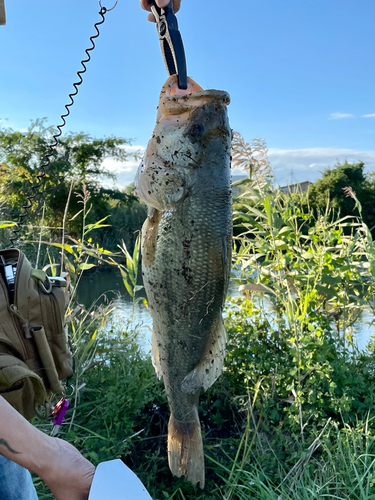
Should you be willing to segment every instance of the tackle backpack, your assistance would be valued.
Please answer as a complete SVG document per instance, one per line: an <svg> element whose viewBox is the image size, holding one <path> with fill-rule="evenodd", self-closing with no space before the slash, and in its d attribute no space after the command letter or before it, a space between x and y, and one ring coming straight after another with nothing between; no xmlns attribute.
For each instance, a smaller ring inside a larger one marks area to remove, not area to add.
<svg viewBox="0 0 375 500"><path fill-rule="evenodd" d="M51 278L42 270L34 269L22 251L12 248L0 251L0 394L20 413L27 419L31 419L37 412L37 407L46 405L53 394L64 392L60 381L73 375L72 357L64 327L64 320L66 295L63 287L67 283L60 278Z"/></svg>

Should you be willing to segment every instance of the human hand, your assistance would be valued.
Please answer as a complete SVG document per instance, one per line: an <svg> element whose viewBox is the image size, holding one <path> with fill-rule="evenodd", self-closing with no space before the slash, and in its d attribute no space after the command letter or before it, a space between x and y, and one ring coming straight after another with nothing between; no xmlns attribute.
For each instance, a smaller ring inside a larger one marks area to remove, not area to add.
<svg viewBox="0 0 375 500"><path fill-rule="evenodd" d="M95 467L87 460L82 456L76 448L64 440L57 438L53 438L53 446L54 460L50 461L50 465L37 472L48 487L56 500L87 500L95 471Z"/></svg>
<svg viewBox="0 0 375 500"><path fill-rule="evenodd" d="M80 454L76 448L65 441L58 438L52 438L33 426L14 409L4 398L0 395L0 452L6 457L35 473L46 483L56 500L87 500L95 471L94 466Z"/></svg>
<svg viewBox="0 0 375 500"><path fill-rule="evenodd" d="M141 7L145 10L151 12L150 1L148 0L140 0L141 4ZM173 9L175 13L180 9L181 1L182 0L173 0ZM166 6L169 2L171 0L155 0L158 6L162 8ZM153 14L151 13L150 13L147 18L148 20L152 22L156 22L156 20Z"/></svg>

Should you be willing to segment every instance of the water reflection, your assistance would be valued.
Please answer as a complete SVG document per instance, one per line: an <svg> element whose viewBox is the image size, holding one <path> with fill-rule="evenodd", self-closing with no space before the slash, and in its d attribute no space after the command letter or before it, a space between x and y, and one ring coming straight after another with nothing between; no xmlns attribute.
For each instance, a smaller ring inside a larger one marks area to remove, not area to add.
<svg viewBox="0 0 375 500"><path fill-rule="evenodd" d="M138 327L142 337L144 346L147 352L151 344L151 332L152 320L149 311L142 302L134 305L132 299L127 292L123 284L120 273L113 272L100 272L88 273L83 276L77 290L77 300L88 308L96 301L98 305L106 301L111 301L116 309L112 312L108 327L110 328L117 323L124 324L131 322ZM359 350L364 350L371 336L375 336L375 325L372 323L374 318L370 311L366 311L362 314L361 321L356 323L353 328L353 334L356 338ZM230 296L238 296L237 286L233 285L230 289Z"/></svg>
<svg viewBox="0 0 375 500"><path fill-rule="evenodd" d="M82 278L77 289L77 300L87 308L91 306L96 301L98 305L102 303L111 301L115 308L110 317L108 324L108 330L117 324L126 325L128 322L138 329L143 339L144 345L147 350L151 344L151 332L152 320L148 310L142 301L134 305L132 298L128 293L125 288L120 274L116 272L97 272L91 273L87 273ZM137 296L142 295L139 292Z"/></svg>

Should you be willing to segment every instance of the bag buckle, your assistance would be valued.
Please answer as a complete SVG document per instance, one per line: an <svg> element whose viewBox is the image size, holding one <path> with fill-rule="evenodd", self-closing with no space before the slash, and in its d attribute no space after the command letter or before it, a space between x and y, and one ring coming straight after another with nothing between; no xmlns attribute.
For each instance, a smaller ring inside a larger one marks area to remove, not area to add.
<svg viewBox="0 0 375 500"><path fill-rule="evenodd" d="M53 286L50 278L47 274L46 277L46 278L44 282L43 282L39 280L39 284L42 289L43 292L47 294L50 294L52 291L52 286Z"/></svg>

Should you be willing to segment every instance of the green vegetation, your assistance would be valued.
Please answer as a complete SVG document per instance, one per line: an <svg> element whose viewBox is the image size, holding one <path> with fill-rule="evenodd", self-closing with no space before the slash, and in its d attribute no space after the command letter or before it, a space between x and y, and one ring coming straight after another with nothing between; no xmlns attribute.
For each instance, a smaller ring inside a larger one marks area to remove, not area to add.
<svg viewBox="0 0 375 500"><path fill-rule="evenodd" d="M95 463L120 456L139 476L155 499L273 499L278 500L322 498L355 499L375 499L374 459L375 447L374 403L375 381L372 345L366 352L358 352L353 327L364 309L374 307L375 256L371 234L360 218L345 218L329 221L333 217L303 211L291 198L280 193L275 196L266 187L251 189L235 203L235 222L244 227L236 242L233 279L241 286L243 296L229 300L226 322L229 340L224 374L201 399L200 412L205 445L207 488L202 491L171 475L167 466L166 439L169 412L162 384L155 377L149 356L140 346L138 326L131 322L124 324L107 324L108 310L105 306L77 316L70 322L77 363L75 404L63 426L62 437L70 441ZM132 256L123 248L127 268L122 268L126 286L135 298L138 244ZM71 274L88 257L83 249L77 260L68 252L72 264ZM41 500L51 499L37 479ZM114 257L103 254L107 260L114 262ZM39 422L47 431L51 426Z"/></svg>
<svg viewBox="0 0 375 500"><path fill-rule="evenodd" d="M362 206L362 215L364 221L373 232L375 228L375 182L374 173L368 174L364 173L364 162L359 162L355 164L346 161L342 164L337 164L333 169L327 169L323 172L322 177L309 188L309 201L310 205L324 211L329 199L330 207L343 216L349 216L353 214L353 201L348 197L343 196L343 189L350 186L355 193L357 198Z"/></svg>
<svg viewBox="0 0 375 500"><path fill-rule="evenodd" d="M225 320L228 334L228 351L223 376L201 397L200 412L206 457L206 488L203 492L169 473L166 452L166 440L169 412L162 382L156 379L149 354L141 345L141 329L132 316L124 323L111 321L112 303L98 303L87 310L77 306L74 295L67 312L69 331L75 352L76 372L73 382L75 390L65 422L61 428L61 436L76 446L94 463L120 457L138 474L154 499L245 500L375 499L375 368L374 364L375 342L371 341L365 351L360 351L356 344L355 326L366 309L375 314L375 248L367 220L369 210L359 186L371 188L371 176L363 177L363 164L337 166L333 177L341 179L336 190L328 190L339 202L327 201L327 189L321 188L322 197L311 202L319 190L298 197L272 192L267 184L245 181L246 191L234 202L234 220L236 231L232 281L241 289L241 296L228 300ZM70 273L73 292L85 273L104 263L118 268L135 307L142 295L138 275L139 239L116 247L114 234L110 249L105 250L102 237L117 214L94 212L94 196L87 178L73 206L67 209L73 224L67 224L64 239L52 230L43 229L41 262L65 266ZM35 478L40 500L52 500L40 480ZM34 423L47 432L51 431L51 423L35 419ZM38 243L33 243L31 257L38 252ZM60 210L62 226L66 205ZM0 220L11 220L11 216L3 215ZM33 238L38 242L36 229ZM82 210L75 218L75 210Z"/></svg>
<svg viewBox="0 0 375 500"><path fill-rule="evenodd" d="M44 119L34 121L26 132L19 132L9 128L0 128L0 203L4 217L8 220L15 220L25 202L28 195L32 194L31 187L45 163L46 155L52 154L50 163L27 222L38 226L43 212L43 224L53 241L61 241L63 226L68 234L76 239L80 238L82 223L82 186L85 186L85 193L90 195L86 222L91 224L110 216L112 224L95 237L98 244L114 251L122 239L132 249L136 238L134 233L139 230L146 216L146 211L134 194L134 185L122 191L115 188L103 187L102 183L104 179L114 180L116 176L102 166L103 160L109 157L120 162L140 157L126 151L125 146L130 144L129 140L119 137L95 139L84 133L74 134L70 133L58 139L58 146L51 151L49 147L54 129L45 125ZM38 228L34 233L29 234L23 239L34 240L39 233ZM0 241L5 245L7 240ZM44 204L45 212L41 211Z"/></svg>

